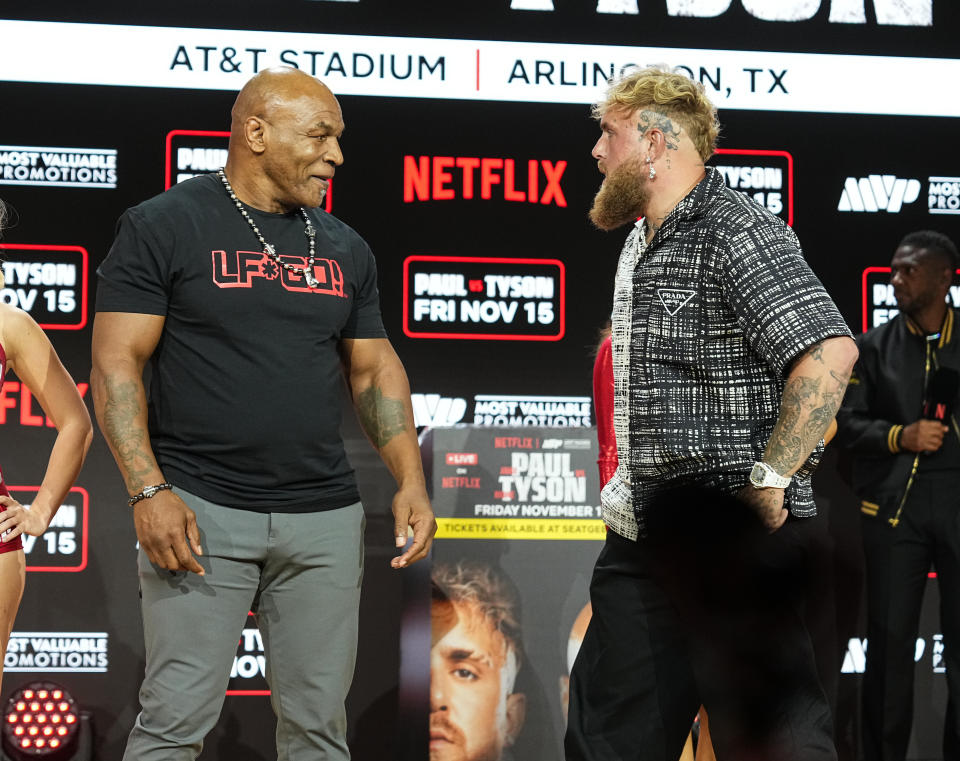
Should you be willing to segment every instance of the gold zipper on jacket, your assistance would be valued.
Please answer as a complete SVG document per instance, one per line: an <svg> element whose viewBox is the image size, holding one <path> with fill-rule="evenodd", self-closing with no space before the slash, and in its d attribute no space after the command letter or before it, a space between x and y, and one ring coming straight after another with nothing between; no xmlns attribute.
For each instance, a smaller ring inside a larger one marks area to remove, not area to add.
<svg viewBox="0 0 960 761"><path fill-rule="evenodd" d="M901 514L915 479L919 464L921 453L917 452L915 456L908 481L903 495L899 503L898 508L894 516L888 520L891 526L897 527L899 523ZM923 388L926 389L932 358L931 343L927 341L924 373Z"/></svg>

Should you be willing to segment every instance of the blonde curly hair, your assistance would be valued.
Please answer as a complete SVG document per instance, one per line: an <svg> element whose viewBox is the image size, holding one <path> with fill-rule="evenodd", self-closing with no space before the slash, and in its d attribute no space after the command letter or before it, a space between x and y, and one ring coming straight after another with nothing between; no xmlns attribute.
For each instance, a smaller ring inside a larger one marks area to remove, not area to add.
<svg viewBox="0 0 960 761"><path fill-rule="evenodd" d="M605 99L594 105L591 112L598 121L609 111L623 111L630 113L644 109L651 109L665 114L677 122L690 138L701 158L706 161L714 154L720 129L715 108L706 95L702 84L693 81L687 76L665 66L659 65L631 71L618 80L611 80Z"/></svg>
<svg viewBox="0 0 960 761"><path fill-rule="evenodd" d="M432 598L434 602L467 603L475 605L482 616L494 630L500 633L515 655L518 667L522 659L522 647L519 593L510 579L490 566L476 561L462 560L456 563L438 563L434 565L431 576L432 586Z"/></svg>

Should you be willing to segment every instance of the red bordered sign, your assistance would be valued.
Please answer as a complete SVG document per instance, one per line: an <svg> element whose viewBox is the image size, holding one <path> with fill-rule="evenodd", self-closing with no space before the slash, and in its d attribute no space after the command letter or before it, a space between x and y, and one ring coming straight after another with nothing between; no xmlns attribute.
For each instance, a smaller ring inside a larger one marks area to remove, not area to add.
<svg viewBox="0 0 960 761"><path fill-rule="evenodd" d="M45 330L80 330L86 326L88 310L88 252L84 247L73 245L30 244L0 244L6 282L2 290L5 302L23 309Z"/></svg>

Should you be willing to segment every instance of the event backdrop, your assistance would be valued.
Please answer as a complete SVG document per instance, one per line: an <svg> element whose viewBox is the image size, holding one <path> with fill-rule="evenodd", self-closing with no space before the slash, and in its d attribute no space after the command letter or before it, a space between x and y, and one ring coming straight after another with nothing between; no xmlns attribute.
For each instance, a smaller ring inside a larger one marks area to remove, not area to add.
<svg viewBox="0 0 960 761"><path fill-rule="evenodd" d="M222 165L233 95L251 74L269 65L294 65L322 77L340 97L347 127L342 143L346 161L334 180L328 210L361 232L377 255L384 321L410 376L418 425L564 426L558 439L579 438L594 421L589 397L593 347L610 310L613 274L623 235L593 230L585 216L600 179L590 152L599 132L588 111L607 79L633 65L665 62L702 81L720 109L722 150L713 161L731 186L748 194L795 227L809 260L855 332L888 319L895 306L883 272L900 237L910 230L935 227L960 240L960 160L953 149L960 113L959 7L948 0L510 0L453 3L427 0L294 0L125 4L39 0L0 10L0 195L17 213L2 242L5 302L23 307L44 325L87 401L96 276L121 211L185 178ZM97 759L115 761L134 716L143 664L135 566L135 538L120 479L102 437L98 436L76 487L47 535L28 542L28 586L6 659L5 688L43 676L61 681L94 713ZM369 515L358 674L349 701L351 745L359 761L390 759L424 730L423 718L399 711L401 620L417 613L397 573L390 571L390 480L347 410L343 429ZM856 509L831 452L817 478L819 497L835 542L836 605L823 603L824 674L836 705L842 754L855 757L856 693L864 659ZM252 620L240 636L230 695L202 758L272 758L272 728L259 635ZM42 475L53 432L27 387L10 374L0 393L0 462L17 498L28 502ZM936 581L931 579L918 646L918 702L911 758L937 758L945 692L936 615ZM485 541L493 553L534 553L547 544L520 538ZM510 567L511 573L551 575L554 555ZM588 577L592 551L577 553L575 579ZM262 405L243 414L270 415L270 388L264 388ZM545 708L554 735L560 727L552 703ZM447 491L471 489L467 476Z"/></svg>

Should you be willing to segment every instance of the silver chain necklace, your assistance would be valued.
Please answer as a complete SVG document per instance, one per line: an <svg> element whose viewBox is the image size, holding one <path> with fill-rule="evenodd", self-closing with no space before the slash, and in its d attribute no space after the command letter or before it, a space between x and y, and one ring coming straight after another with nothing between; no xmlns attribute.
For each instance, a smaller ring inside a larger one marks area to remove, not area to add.
<svg viewBox="0 0 960 761"><path fill-rule="evenodd" d="M222 166L217 173L230 198L234 203L239 212L249 225L261 244L263 252L274 260L276 264L303 277L310 288L317 288L319 283L313 273L315 262L315 246L316 230L303 206L299 210L305 222L305 234L308 238L309 244L308 262L307 267L299 267L282 261L276 252L275 247L264 239L257 226L245 209L233 190Z"/></svg>

